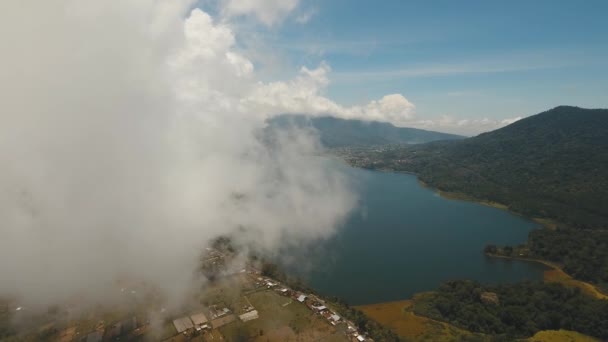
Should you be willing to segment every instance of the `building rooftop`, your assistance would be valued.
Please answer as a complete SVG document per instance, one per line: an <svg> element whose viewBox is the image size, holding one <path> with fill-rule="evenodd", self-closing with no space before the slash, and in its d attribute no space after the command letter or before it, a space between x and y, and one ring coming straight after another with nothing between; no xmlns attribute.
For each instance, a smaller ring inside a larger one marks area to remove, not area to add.
<svg viewBox="0 0 608 342"><path fill-rule="evenodd" d="M244 322L259 318L259 315L257 310L252 310L254 311L250 311L239 316L240 319Z"/></svg>
<svg viewBox="0 0 608 342"><path fill-rule="evenodd" d="M193 323L192 322L188 316L174 320L173 323L178 333L181 333L185 331L194 327Z"/></svg>
<svg viewBox="0 0 608 342"><path fill-rule="evenodd" d="M201 325L207 322L208 322L208 320L206 316L202 313L198 313L190 316L190 317L195 326L196 325Z"/></svg>

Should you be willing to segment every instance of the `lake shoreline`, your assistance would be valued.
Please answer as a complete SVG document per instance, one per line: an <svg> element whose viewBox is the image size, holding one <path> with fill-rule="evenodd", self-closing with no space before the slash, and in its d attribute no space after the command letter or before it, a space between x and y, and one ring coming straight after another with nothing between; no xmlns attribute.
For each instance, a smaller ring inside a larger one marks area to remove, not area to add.
<svg viewBox="0 0 608 342"><path fill-rule="evenodd" d="M552 262L540 259L515 256L509 256L489 253L485 253L486 257L507 259L524 261L540 263L548 267L557 272L558 276L554 281L560 283L565 286L576 287L596 298L608 300L608 294L605 293L593 284L580 280L574 278L564 271L559 265ZM545 277L544 281L548 281L547 277Z"/></svg>
<svg viewBox="0 0 608 342"><path fill-rule="evenodd" d="M522 214L509 209L508 205L502 203L480 199L462 192L455 192L443 191L421 180L418 173L407 171L400 171L389 169L383 169L361 168L362 169L372 171L388 173L407 174L416 176L419 185L434 192L443 198L450 200L462 201L475 203L509 212L511 214L536 222L546 229L554 230L557 228L558 222L550 219L531 217ZM346 163L352 167L359 168L359 167Z"/></svg>
<svg viewBox="0 0 608 342"><path fill-rule="evenodd" d="M420 186L434 192L444 199L475 203L505 211L516 216L521 217L539 224L542 228L552 230L556 229L557 223L553 220L529 217L513 211L509 209L507 205L500 203L482 200L466 194L457 192L448 192L440 190L421 180L417 173L408 171L399 171L388 169L377 169L361 168L365 170L385 173L406 174L416 176L417 181ZM541 264L556 272L558 280L556 281L568 286L572 286L577 287L597 298L608 299L608 295L594 285L590 283L575 279L564 271L560 266L550 261L539 259L514 256L509 256L485 253L486 257L499 258L537 263ZM410 298L401 300L411 300L413 296ZM376 304L383 304L381 303L373 303Z"/></svg>
<svg viewBox="0 0 608 342"><path fill-rule="evenodd" d="M608 294L599 289L596 285L577 279L573 277L562 269L562 267L550 261L541 259L521 257L517 256L508 256L495 254L485 253L485 255L491 257L539 263L544 265L561 274L562 281L557 281L564 285L577 287L595 298L608 300ZM514 215L531 220L539 224L545 229L555 230L557 227L557 222L547 219L529 217L510 210L508 206L497 202L484 201L463 193L451 192L446 192L438 189L420 180L417 174L410 172L406 173L416 175L420 185L434 191L445 199L452 200L459 200L477 203L506 211Z"/></svg>
<svg viewBox="0 0 608 342"><path fill-rule="evenodd" d="M397 335L408 340L434 340L440 337L443 340L458 340L474 336L482 336L479 334L475 334L467 330L457 327L446 322L435 320L428 317L415 314L414 312L415 298L406 300L402 300L355 306L354 308L364 313L366 316L393 331Z"/></svg>
<svg viewBox="0 0 608 342"><path fill-rule="evenodd" d="M518 245L526 242L529 232L539 229L539 225L503 210L495 210L471 201L452 201L438 196L427 188L420 185L416 173L381 171L352 166L337 158L335 166L341 168L361 193L360 211L355 211L348 218L338 236L329 240L315 252L315 258L312 262L320 265L305 273L290 265L290 273L305 278L309 285L325 294L339 296L352 305L369 304L408 298L419 292L433 290L444 281L463 278L474 279L483 283L510 283L520 280L542 280L545 267L531 263L496 262L483 257L482 251L489 241L506 245ZM366 279L355 276L362 265L371 265ZM410 276L403 275L394 277L396 267L411 272ZM424 266L417 262L417 258L426 258L430 262ZM388 286L379 289L378 282L389 282ZM422 248L420 243L428 244L434 247Z"/></svg>
<svg viewBox="0 0 608 342"><path fill-rule="evenodd" d="M552 269L560 271L565 273L560 266L552 262L540 259L531 258L515 256L509 256L497 254L489 253L484 253L487 257L496 258L515 260L526 261L531 262L540 263Z"/></svg>
<svg viewBox="0 0 608 342"><path fill-rule="evenodd" d="M458 200L472 202L491 207L504 210L519 216L523 216L516 213L510 210L507 205L496 202L490 201L480 200L466 194L465 193L444 191L434 187L427 183L423 181L416 174L418 182L421 186L433 191L442 197L446 199L453 200Z"/></svg>
<svg viewBox="0 0 608 342"><path fill-rule="evenodd" d="M366 170L386 173L407 174L416 176L419 185L436 193L442 197L446 199L453 200L457 200L475 203L491 207L504 210L518 216L524 217L527 219L536 220L533 218L527 217L518 213L509 210L508 206L504 204L496 202L482 200L466 194L459 192L450 192L441 190L421 180L418 173L409 171L401 171L390 169L382 169L360 168ZM352 167L359 168L353 165L347 164Z"/></svg>

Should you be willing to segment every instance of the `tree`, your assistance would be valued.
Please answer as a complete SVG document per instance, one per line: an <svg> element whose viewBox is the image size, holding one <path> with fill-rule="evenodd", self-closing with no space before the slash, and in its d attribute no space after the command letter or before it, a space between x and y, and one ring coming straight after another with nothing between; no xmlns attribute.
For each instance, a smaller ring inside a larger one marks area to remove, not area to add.
<svg viewBox="0 0 608 342"><path fill-rule="evenodd" d="M497 246L493 244L488 244L490 245L486 245L486 247L484 249L484 253L489 254L496 254L497 252Z"/></svg>

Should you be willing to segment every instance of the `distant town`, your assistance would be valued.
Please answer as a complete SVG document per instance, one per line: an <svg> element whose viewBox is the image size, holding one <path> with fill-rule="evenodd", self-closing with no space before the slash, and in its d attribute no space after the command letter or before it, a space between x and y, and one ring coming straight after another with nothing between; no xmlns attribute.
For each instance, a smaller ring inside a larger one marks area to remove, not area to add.
<svg viewBox="0 0 608 342"><path fill-rule="evenodd" d="M332 148L328 151L333 155L343 160L351 166L360 168L373 169L382 169L386 163L377 157L382 153L397 149L408 145L400 144L391 144L393 145L369 146L353 146ZM391 160L392 163L404 164L408 161L404 159Z"/></svg>

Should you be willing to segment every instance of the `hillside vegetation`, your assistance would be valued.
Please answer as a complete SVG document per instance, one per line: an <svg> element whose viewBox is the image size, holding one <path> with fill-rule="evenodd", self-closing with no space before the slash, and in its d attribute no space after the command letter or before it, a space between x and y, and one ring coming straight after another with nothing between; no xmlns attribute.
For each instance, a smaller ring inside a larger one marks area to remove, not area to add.
<svg viewBox="0 0 608 342"><path fill-rule="evenodd" d="M559 264L565 272L577 279L594 283L600 286L604 293L608 293L608 231L604 230L580 230L559 228L556 230L547 230L547 229L531 231L528 242L524 247L529 255L536 258L552 261Z"/></svg>
<svg viewBox="0 0 608 342"><path fill-rule="evenodd" d="M575 331L601 339L608 339L608 301L592 298L581 293L580 289L570 289L557 284L527 283L493 286L485 286L473 281L451 281L444 284L436 291L416 299L415 313L453 324L464 329L503 338L510 341L518 338L529 337L542 330L557 330L562 329Z"/></svg>
<svg viewBox="0 0 608 342"><path fill-rule="evenodd" d="M507 204L509 209L527 216L551 219L575 228L608 228L608 133L608 110L561 106L540 114L521 120L501 129L459 141L441 142L393 149L374 155L368 167L416 172L422 181L442 191L464 193L477 199Z"/></svg>
<svg viewBox="0 0 608 342"><path fill-rule="evenodd" d="M511 211L533 218L540 218L543 223L550 222L551 229L532 231L527 245L519 248L529 257L539 258L557 263L567 272L577 278L600 285L605 291L608 287L608 110L562 106L521 120L501 129L459 141L446 141L380 150L359 150L352 159L358 164L368 168L415 172L423 182L444 192L459 194L464 198L486 202L505 204Z"/></svg>

